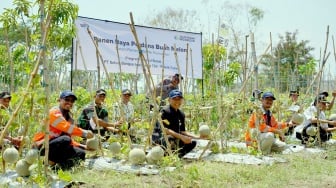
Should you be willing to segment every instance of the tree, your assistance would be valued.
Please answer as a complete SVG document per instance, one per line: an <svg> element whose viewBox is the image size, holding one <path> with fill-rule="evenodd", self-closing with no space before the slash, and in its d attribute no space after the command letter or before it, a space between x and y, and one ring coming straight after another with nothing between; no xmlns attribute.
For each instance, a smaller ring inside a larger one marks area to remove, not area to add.
<svg viewBox="0 0 336 188"><path fill-rule="evenodd" d="M199 24L200 24L200 20L199 16L195 10L174 9L169 7L164 9L164 10L157 13L154 10L152 16L146 18L145 24L155 27L158 27L172 30L187 31L191 32L200 31Z"/></svg>
<svg viewBox="0 0 336 188"><path fill-rule="evenodd" d="M12 91L25 84L26 84L37 54L41 47L41 25L40 16L29 11L36 9L39 1L33 2L26 0L13 0L13 9L6 9L0 16L0 23L2 24L2 28L0 28L0 58L0 70L6 70L7 74L0 75L2 85L7 89L9 84ZM45 46L42 47L46 49L47 56L46 60L48 69L48 75L52 80L51 86L54 86L54 90L58 88L62 80L61 75L65 76L69 69L72 39L75 35L75 27L74 22L77 17L78 10L78 6L66 0L55 0L53 1L47 1L45 8L45 17L50 16L51 18L49 31L47 37L47 42ZM3 51L3 46L7 47L7 51ZM62 82L68 86L68 82ZM40 72L46 72L44 69Z"/></svg>
<svg viewBox="0 0 336 188"><path fill-rule="evenodd" d="M274 82L278 82L278 86L281 91L286 91L289 89L296 89L299 87L303 87L307 86L307 82L311 76L313 72L312 67L315 67L315 61L311 53L314 48L309 46L308 45L309 41L305 40L298 41L297 37L298 33L296 30L294 33L286 32L284 36L280 35L279 38L280 40L270 55L264 56L262 64L266 66L265 71L269 78ZM291 84L290 88L287 87L288 83L292 83Z"/></svg>

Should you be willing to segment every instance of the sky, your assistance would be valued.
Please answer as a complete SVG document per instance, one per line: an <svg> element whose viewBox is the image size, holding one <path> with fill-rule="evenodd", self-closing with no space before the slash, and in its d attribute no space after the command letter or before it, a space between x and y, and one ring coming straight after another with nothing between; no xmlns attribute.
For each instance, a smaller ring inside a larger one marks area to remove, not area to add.
<svg viewBox="0 0 336 188"><path fill-rule="evenodd" d="M248 4L259 8L263 10L265 14L263 18L258 25L255 35L257 50L257 54L261 55L269 41L269 34L272 33L273 43L275 43L279 34L284 35L286 31L293 32L298 29L298 34L299 40L309 40L309 45L315 48L313 54L316 59L320 59L320 50L323 50L325 45L327 27L329 24L329 41L328 50L331 53L325 70L329 70L333 73L336 73L336 64L332 46L332 38L336 33L336 13L335 9L336 5L336 0L269 0L231 0L230 3L244 5ZM93 1L85 0L72 0L79 5L79 16L89 17L93 18L126 23L130 23L130 17L129 13L132 12L136 24L142 22L155 11L158 12L168 7L173 8L180 8L192 10L197 10L205 23L206 26L208 24L217 25L210 22L218 23L218 20L208 20L207 13L204 8L204 2L207 2L207 6L216 8L220 4L227 2L229 0L168 0L164 1L154 0L124 0L120 1L110 0L97 0ZM0 14L3 10L3 8L12 8L12 0L0 0ZM246 34L250 33L246 29Z"/></svg>

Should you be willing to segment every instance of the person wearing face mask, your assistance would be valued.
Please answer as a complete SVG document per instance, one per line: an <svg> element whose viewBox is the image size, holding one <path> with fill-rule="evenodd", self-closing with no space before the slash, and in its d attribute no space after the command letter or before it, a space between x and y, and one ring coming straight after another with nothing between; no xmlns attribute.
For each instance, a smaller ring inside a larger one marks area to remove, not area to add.
<svg viewBox="0 0 336 188"><path fill-rule="evenodd" d="M77 136L85 138L91 138L95 135L89 130L85 130L78 127L75 123L74 118L73 120L71 110L74 103L77 99L76 95L70 91L63 91L60 95L58 101L59 105L54 107L49 110L49 156L48 154L49 164L53 166L58 165L60 168L65 170L79 164L79 161L85 160L85 150L88 149L86 146L77 142L72 139L72 136ZM45 132L39 132L34 135L33 142L33 147L39 149L42 156L45 152L43 145L44 145Z"/></svg>

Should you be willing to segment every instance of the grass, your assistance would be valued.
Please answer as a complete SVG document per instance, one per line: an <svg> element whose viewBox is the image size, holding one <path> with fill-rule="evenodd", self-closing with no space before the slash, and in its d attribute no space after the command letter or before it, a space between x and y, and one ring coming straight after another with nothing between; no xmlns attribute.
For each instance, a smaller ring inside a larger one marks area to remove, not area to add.
<svg viewBox="0 0 336 188"><path fill-rule="evenodd" d="M336 180L332 177L336 176L335 169L336 162L333 160L325 159L325 155L317 154L308 154L299 153L290 155L282 155L276 156L287 159L288 163L281 163L270 165L252 165L234 164L205 161L189 162L185 162L183 166L171 172L163 172L159 175L153 175L147 176L135 174L120 173L113 171L75 170L72 174L73 180L85 182L85 186L81 185L80 187L166 187L226 187L314 187L335 187Z"/></svg>

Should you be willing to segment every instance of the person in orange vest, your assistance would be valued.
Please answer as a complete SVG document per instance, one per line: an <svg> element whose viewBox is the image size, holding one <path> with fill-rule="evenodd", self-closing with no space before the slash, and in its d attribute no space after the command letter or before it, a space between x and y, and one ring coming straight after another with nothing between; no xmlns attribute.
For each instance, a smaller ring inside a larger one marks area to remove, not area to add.
<svg viewBox="0 0 336 188"><path fill-rule="evenodd" d="M77 98L73 92L69 91L63 91L60 95L58 100L59 106L54 107L50 109L49 114L49 156L49 164L54 165L58 164L61 169L68 169L78 164L80 160L85 160L85 154L86 146L78 143L73 140L71 136L78 136L86 138L91 138L95 135L89 130L85 130L80 128L75 125L74 120L71 116L71 112L70 111L73 105ZM45 134L42 132L38 132L40 133L35 134L33 139L35 147L41 150L41 154L44 155L44 146L43 148Z"/></svg>
<svg viewBox="0 0 336 188"><path fill-rule="evenodd" d="M262 96L260 109L259 109L251 114L248 124L248 129L245 135L245 139L247 146L258 147L259 144L259 148L263 154L268 154L272 151L280 152L280 151L284 150L286 146L284 133L283 129L287 127L296 126L292 121L283 123L277 122L275 118L272 114L270 110L273 104L273 101L277 99L274 97L273 93L269 92L265 92ZM276 139L276 135L278 135L280 139Z"/></svg>

